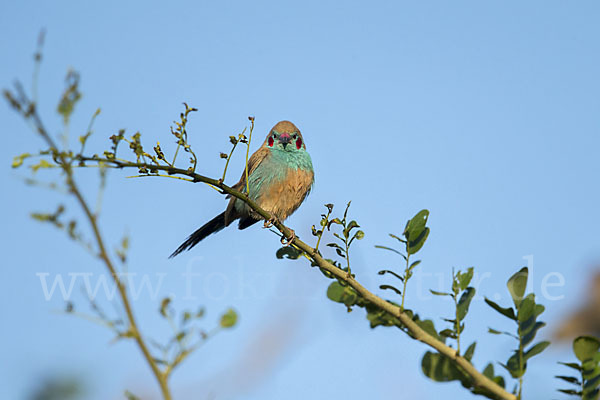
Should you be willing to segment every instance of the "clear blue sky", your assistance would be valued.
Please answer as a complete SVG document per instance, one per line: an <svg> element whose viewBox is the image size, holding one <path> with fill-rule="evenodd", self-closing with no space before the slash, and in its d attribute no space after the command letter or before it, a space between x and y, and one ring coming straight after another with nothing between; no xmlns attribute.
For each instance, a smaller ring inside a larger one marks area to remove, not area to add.
<svg viewBox="0 0 600 400"><path fill-rule="evenodd" d="M449 281L451 269L475 266L482 279L477 292L508 304L504 281L533 256L533 287L540 298L542 281L550 272L562 273L566 285L549 290L559 301L545 300L547 333L579 300L591 267L600 260L599 118L600 4L594 1L507 1L349 2L81 2L24 0L0 4L0 78L4 88L17 77L29 84L37 35L42 26L48 30L39 87L42 113L53 133L61 130L55 108L68 67L81 71L83 97L72 123L72 135L82 133L97 106L103 108L88 148L96 153L109 146L107 137L124 127L130 135L140 130L148 147L159 139L167 151L173 148L168 130L185 101L199 109L189 124L190 140L200 157L199 172L218 177L224 165L217 153L230 149L227 137L242 130L249 114L256 116L256 147L273 124L289 118L302 130L316 170L316 186L307 201L287 222L301 237L310 241L309 226L317 222L324 203L336 203L338 212L352 199L351 214L367 232L353 253L356 278L373 290L386 281L375 272L397 261L373 246L390 243L387 232L401 233L405 220L422 208L431 209L429 241L420 255L424 261L408 292L408 306L435 318L451 313L451 304L425 293ZM132 236L130 271L148 274L155 284L165 274L156 299L145 291L134 305L144 331L164 339L170 331L156 313L160 297L174 293L177 309L207 306L206 327L210 329L225 308L232 306L241 314L239 326L214 338L174 374L176 398L218 399L393 398L469 398L457 383L432 384L420 372L420 358L426 349L394 329L369 329L362 309L349 313L324 297L328 281L304 262L275 261L276 237L258 226L242 232L230 228L204 241L191 252L169 261L166 256L193 230L225 208L225 200L205 186L164 179L127 180L125 172L111 172L100 226L115 245L125 231ZM93 272L96 279L103 267L61 234L28 218L30 211L53 210L63 197L22 183L27 171L9 169L12 156L41 148L41 143L12 111L0 105L2 128L2 245L0 398L24 399L38 381L54 374L80 376L86 383L88 400L119 399L126 388L145 396L156 396L156 386L133 343L110 344L111 333L86 321L54 313L65 305L59 294L45 301L38 273L61 274ZM473 302L464 341L479 340L474 363L481 368L486 360L506 361L513 344L507 339L486 334L487 326L510 328L478 298ZM526 399L556 398L554 375L563 372L554 362L569 356L559 345L529 364ZM94 200L95 171L81 171L80 181ZM188 267L200 275L193 280L192 299L186 298L183 274ZM232 162L228 182L236 181L243 164L241 151ZM79 280L72 294L77 308L86 309ZM113 308L101 297L107 312Z"/></svg>

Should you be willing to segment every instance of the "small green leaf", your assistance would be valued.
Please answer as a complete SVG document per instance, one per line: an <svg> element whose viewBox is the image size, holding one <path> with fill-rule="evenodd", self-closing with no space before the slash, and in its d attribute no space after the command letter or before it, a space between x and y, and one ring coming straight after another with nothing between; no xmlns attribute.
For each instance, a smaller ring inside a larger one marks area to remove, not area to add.
<svg viewBox="0 0 600 400"><path fill-rule="evenodd" d="M337 281L331 283L327 290L327 297L331 300L335 302L342 303L349 307L355 304L358 299L358 295L354 289L349 286L343 286Z"/></svg>
<svg viewBox="0 0 600 400"><path fill-rule="evenodd" d="M574 377L564 376L555 376L555 378L560 379L564 381L578 385L581 385L581 383L578 379Z"/></svg>
<svg viewBox="0 0 600 400"><path fill-rule="evenodd" d="M329 228L330 230L332 224L336 224L341 225L342 223L340 219L339 218L335 218L331 220L330 220L327 227L329 231Z"/></svg>
<svg viewBox="0 0 600 400"><path fill-rule="evenodd" d="M543 341L538 343L525 352L524 357L525 362L534 356L540 353L544 350L550 345L550 341Z"/></svg>
<svg viewBox="0 0 600 400"><path fill-rule="evenodd" d="M580 365L576 363L572 363L558 362L558 363L568 367L574 369L578 371L581 371L581 367Z"/></svg>
<svg viewBox="0 0 600 400"><path fill-rule="evenodd" d="M184 331L179 331L175 337L175 338L177 342L181 342L185 337L187 333Z"/></svg>
<svg viewBox="0 0 600 400"><path fill-rule="evenodd" d="M522 377L525 371L526 365L525 360L522 360L523 370L521 370L521 366L519 361L520 359L520 353L516 350L513 355L509 358L506 364L499 363L510 373L513 378L517 378Z"/></svg>
<svg viewBox="0 0 600 400"><path fill-rule="evenodd" d="M416 254L423 246L430 232L429 228L425 228L425 230L414 240L410 240L407 244L407 253L410 254Z"/></svg>
<svg viewBox="0 0 600 400"><path fill-rule="evenodd" d="M31 157L31 154L27 153L23 153L23 154L14 157L13 160L12 164L12 168L17 168L23 164L25 158Z"/></svg>
<svg viewBox="0 0 600 400"><path fill-rule="evenodd" d="M282 247L277 250L276 255L277 259L285 259L283 258L291 259L295 260L302 256L303 252L300 250L294 247L290 246L284 246L286 247Z"/></svg>
<svg viewBox="0 0 600 400"><path fill-rule="evenodd" d="M471 361L472 358L474 354L476 346L476 342L473 342L467 349L464 354L463 357L468 360Z"/></svg>
<svg viewBox="0 0 600 400"><path fill-rule="evenodd" d="M392 290L399 295L401 295L401 291L393 286L392 285L388 285L384 284L385 285L380 285L379 288L383 290Z"/></svg>
<svg viewBox="0 0 600 400"><path fill-rule="evenodd" d="M185 323L191 320L192 316L190 312L189 311L185 311L182 315L182 322Z"/></svg>
<svg viewBox="0 0 600 400"><path fill-rule="evenodd" d="M364 237L365 236L364 231L360 230L358 230L354 235L354 237L358 240L362 240Z"/></svg>
<svg viewBox="0 0 600 400"><path fill-rule="evenodd" d="M435 291L430 289L430 292L435 295L440 296L451 296L451 294L450 293Z"/></svg>
<svg viewBox="0 0 600 400"><path fill-rule="evenodd" d="M439 335L446 337L452 338L455 339L456 337L456 335L453 330L449 329L445 329L441 331L440 330Z"/></svg>
<svg viewBox="0 0 600 400"><path fill-rule="evenodd" d="M383 249L389 251L390 251L402 256L404 259L405 257L402 253L395 249L385 246L379 245L375 245L375 248Z"/></svg>
<svg viewBox="0 0 600 400"><path fill-rule="evenodd" d="M527 328L526 329L522 329L521 334L522 337L521 342L523 346L527 345L528 344L535 338L536 332L547 324L543 322L535 322L535 324L531 325Z"/></svg>
<svg viewBox="0 0 600 400"><path fill-rule="evenodd" d="M508 279L507 286L514 303L517 308L519 304L524 295L526 288L528 276L528 267L524 267Z"/></svg>
<svg viewBox="0 0 600 400"><path fill-rule="evenodd" d="M465 290L467 288L471 281L473 276L474 269L473 267L469 267L466 272L463 273L459 272L458 275L459 286L461 290Z"/></svg>
<svg viewBox="0 0 600 400"><path fill-rule="evenodd" d="M441 341L444 341L440 335L437 332L434 325L433 321L429 320L421 320L417 319L413 321L415 322L415 323L429 334L434 337Z"/></svg>
<svg viewBox="0 0 600 400"><path fill-rule="evenodd" d="M167 297L166 297L162 299L160 309L160 313L163 317L167 317L168 316L167 311L168 313L168 307L171 302L171 298Z"/></svg>
<svg viewBox="0 0 600 400"><path fill-rule="evenodd" d="M485 297L485 302L496 311L509 318L516 321L517 319L512 308L504 308L500 306L496 303L486 298Z"/></svg>
<svg viewBox="0 0 600 400"><path fill-rule="evenodd" d="M230 308L221 316L220 322L220 326L223 328L230 328L234 326L237 322L238 317L236 312L234 309Z"/></svg>
<svg viewBox="0 0 600 400"><path fill-rule="evenodd" d="M459 321L462 321L465 317L467 315L470 304L474 296L476 291L473 287L468 287L463 293L460 298L457 305L457 313Z"/></svg>
<svg viewBox="0 0 600 400"><path fill-rule="evenodd" d="M577 358L582 362L592 358L597 353L600 348L600 342L597 338L590 336L580 336L575 339L573 343L573 350Z"/></svg>
<svg viewBox="0 0 600 400"><path fill-rule="evenodd" d="M558 391L569 395L575 395L580 396L583 394L579 391L578 391L571 389L558 389Z"/></svg>
<svg viewBox="0 0 600 400"><path fill-rule="evenodd" d="M349 237L350 232L352 229L357 228L359 227L358 223L354 220L352 220L347 226L344 230L344 235L345 237Z"/></svg>
<svg viewBox="0 0 600 400"><path fill-rule="evenodd" d="M429 211L425 209L417 213L413 218L408 221L407 225L403 234L410 241L414 241L417 237L421 236L425 229L426 223L428 219L429 215Z"/></svg>
<svg viewBox="0 0 600 400"><path fill-rule="evenodd" d="M502 332L488 327L488 333L492 334L496 334L498 335L504 333Z"/></svg>
<svg viewBox="0 0 600 400"><path fill-rule="evenodd" d="M535 306L534 294L532 292L518 303L517 308L518 309L517 314L518 322L522 323L527 321L534 316Z"/></svg>
<svg viewBox="0 0 600 400"><path fill-rule="evenodd" d="M409 270L412 270L421 263L421 260L416 260L418 261L415 261L410 265Z"/></svg>

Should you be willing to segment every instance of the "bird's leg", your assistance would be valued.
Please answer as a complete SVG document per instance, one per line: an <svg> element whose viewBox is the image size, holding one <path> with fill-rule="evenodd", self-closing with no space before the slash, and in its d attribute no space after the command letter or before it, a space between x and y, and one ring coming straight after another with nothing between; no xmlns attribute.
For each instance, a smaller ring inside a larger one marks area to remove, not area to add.
<svg viewBox="0 0 600 400"><path fill-rule="evenodd" d="M290 237L289 238L285 238L285 236L283 236L282 235L281 242L284 246L288 246L289 245L293 242L296 237L295 231L291 229L289 229L291 233Z"/></svg>

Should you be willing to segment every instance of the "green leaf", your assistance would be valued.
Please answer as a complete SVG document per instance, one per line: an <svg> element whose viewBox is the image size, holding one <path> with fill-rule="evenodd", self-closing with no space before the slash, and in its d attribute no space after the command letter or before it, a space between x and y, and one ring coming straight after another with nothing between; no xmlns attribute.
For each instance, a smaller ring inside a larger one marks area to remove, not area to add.
<svg viewBox="0 0 600 400"><path fill-rule="evenodd" d="M430 232L429 228L425 228L425 230L414 240L410 240L407 244L407 253L410 254L416 254L423 246Z"/></svg>
<svg viewBox="0 0 600 400"><path fill-rule="evenodd" d="M415 261L410 265L409 270L411 270L411 271L417 266L421 263L421 260L416 260L418 261Z"/></svg>
<svg viewBox="0 0 600 400"><path fill-rule="evenodd" d="M279 259L285 259L283 258L291 259L295 260L302 256L303 252L303 251L291 246L280 247L276 252L276 258Z"/></svg>
<svg viewBox="0 0 600 400"><path fill-rule="evenodd" d="M581 371L581 367L580 365L576 363L572 363L558 362L558 363L568 367L574 369L578 371Z"/></svg>
<svg viewBox="0 0 600 400"><path fill-rule="evenodd" d="M558 389L558 391L569 395L574 395L581 396L582 393L579 391L578 391L571 389Z"/></svg>
<svg viewBox="0 0 600 400"><path fill-rule="evenodd" d="M76 104L81 98L81 94L78 89L79 79L79 74L73 70L69 70L66 79L67 87L62 96L57 107L57 112L62 115L64 124L67 125Z"/></svg>
<svg viewBox="0 0 600 400"><path fill-rule="evenodd" d="M435 328L434 324L432 320L423 320L415 319L414 322L422 329L428 333L428 334L441 341L444 342L444 340L437 332Z"/></svg>
<svg viewBox="0 0 600 400"><path fill-rule="evenodd" d="M534 356L540 353L544 350L550 345L550 341L543 341L538 343L525 352L524 357L525 362Z"/></svg>
<svg viewBox="0 0 600 400"><path fill-rule="evenodd" d="M564 381L578 385L581 385L581 383L578 379L574 377L564 376L555 376L555 378L560 379Z"/></svg>
<svg viewBox="0 0 600 400"><path fill-rule="evenodd" d="M328 229L329 231L330 229L332 224L335 224L342 225L342 223L340 219L339 218L335 218L331 220L330 220L327 227Z"/></svg>
<svg viewBox="0 0 600 400"><path fill-rule="evenodd" d="M345 288L338 282L337 281L331 283L327 290L327 297L331 300L335 302L342 302L343 293Z"/></svg>
<svg viewBox="0 0 600 400"><path fill-rule="evenodd" d="M17 168L23 164L25 158L31 157L31 154L27 153L23 153L23 154L14 157L13 160L12 164L12 168Z"/></svg>
<svg viewBox="0 0 600 400"><path fill-rule="evenodd" d="M498 334L497 335L504 333L503 332L496 330L492 328L488 328L488 333L494 334Z"/></svg>
<svg viewBox="0 0 600 400"><path fill-rule="evenodd" d="M468 360L471 361L472 358L474 354L476 346L476 342L473 342L467 349L464 354L463 357Z"/></svg>
<svg viewBox="0 0 600 400"><path fill-rule="evenodd" d="M430 292L435 295L440 296L451 296L451 294L450 293L442 292L435 291L430 289Z"/></svg>
<svg viewBox="0 0 600 400"><path fill-rule="evenodd" d="M492 379L494 376L494 367L492 363L489 363L484 369L482 372L485 377Z"/></svg>
<svg viewBox="0 0 600 400"><path fill-rule="evenodd" d="M522 376L525 372L526 364L524 360L522 362L523 366L523 370L521 370L520 361L520 355L518 351L515 351L513 355L509 358L506 364L499 363L510 373L513 378L518 378Z"/></svg>
<svg viewBox="0 0 600 400"><path fill-rule="evenodd" d="M402 256L404 258L406 258L401 252L395 249L385 246L379 245L375 245L375 249L376 248L387 250L395 253Z"/></svg>
<svg viewBox="0 0 600 400"><path fill-rule="evenodd" d="M356 238L358 240L362 240L364 237L365 236L364 231L360 230L359 230L354 234L354 238Z"/></svg>
<svg viewBox="0 0 600 400"><path fill-rule="evenodd" d="M600 348L600 342L597 338L590 336L580 336L575 339L573 343L573 350L577 358L582 362L592 358L597 353Z"/></svg>
<svg viewBox="0 0 600 400"><path fill-rule="evenodd" d="M468 287L463 293L460 298L457 305L457 314L459 321L462 321L465 317L467 315L470 304L474 296L476 291L473 287Z"/></svg>
<svg viewBox="0 0 600 400"><path fill-rule="evenodd" d="M349 286L342 286L338 281L331 283L327 290L327 297L331 300L336 302L345 304L348 307L354 305L358 299L358 294L354 289Z"/></svg>
<svg viewBox="0 0 600 400"><path fill-rule="evenodd" d="M532 292L518 303L517 308L517 314L518 322L524 322L530 319L534 316L535 306L534 294Z"/></svg>
<svg viewBox="0 0 600 400"><path fill-rule="evenodd" d="M517 308L519 304L524 295L526 288L528 276L528 267L524 267L508 279L507 286L514 303Z"/></svg>
<svg viewBox="0 0 600 400"><path fill-rule="evenodd" d="M427 351L423 357L421 365L423 373L432 380L438 382L447 382L460 379L459 377L461 373L451 360L440 354Z"/></svg>
<svg viewBox="0 0 600 400"><path fill-rule="evenodd" d="M498 305L498 304L487 298L484 298L485 302L496 311L509 318L516 321L517 319L512 308L504 308Z"/></svg>
<svg viewBox="0 0 600 400"><path fill-rule="evenodd" d="M444 337L448 337L451 338L456 339L457 336L452 329L445 329L441 331L438 334Z"/></svg>
<svg viewBox="0 0 600 400"><path fill-rule="evenodd" d="M545 308L544 306L540 304L537 304L535 305L534 314L537 319L537 316L541 315L545 310Z"/></svg>
<svg viewBox="0 0 600 400"><path fill-rule="evenodd" d="M412 241L421 236L425 229L426 223L428 219L429 215L429 211L425 209L417 213L413 218L408 221L407 225L403 234L407 239L408 241Z"/></svg>
<svg viewBox="0 0 600 400"><path fill-rule="evenodd" d="M230 308L221 316L220 322L220 326L224 328L230 328L234 326L237 322L238 317L237 314L234 309Z"/></svg>
<svg viewBox="0 0 600 400"><path fill-rule="evenodd" d="M379 275L390 274L397 278L398 279L402 281L404 281L404 278L396 273L396 272L389 270L381 270L377 272Z"/></svg>
<svg viewBox="0 0 600 400"><path fill-rule="evenodd" d="M168 306L169 306L171 302L171 298L167 297L166 297L162 299L161 304L159 311L160 313L163 317L167 317L168 316L167 311L168 313Z"/></svg>
<svg viewBox="0 0 600 400"><path fill-rule="evenodd" d="M534 339L537 332L540 329L546 325L546 323L542 322L536 322L536 323L532 325L528 328L524 330L521 331L521 335L522 337L521 342L523 346L524 346L530 343Z"/></svg>
<svg viewBox="0 0 600 400"><path fill-rule="evenodd" d="M401 291L393 286L392 285L388 285L384 284L385 285L380 285L379 288L383 290L392 290L399 295L401 295Z"/></svg>
<svg viewBox="0 0 600 400"><path fill-rule="evenodd" d="M468 286L471 281L473 276L474 269L473 267L469 267L465 273L458 272L458 278L460 290L465 290Z"/></svg>
<svg viewBox="0 0 600 400"><path fill-rule="evenodd" d="M352 220L347 226L344 230L344 235L346 238L349 237L350 231L355 228L357 228L359 227L358 223L354 220Z"/></svg>
<svg viewBox="0 0 600 400"><path fill-rule="evenodd" d="M189 311L185 311L182 315L182 322L185 323L191 320L192 316L190 312Z"/></svg>

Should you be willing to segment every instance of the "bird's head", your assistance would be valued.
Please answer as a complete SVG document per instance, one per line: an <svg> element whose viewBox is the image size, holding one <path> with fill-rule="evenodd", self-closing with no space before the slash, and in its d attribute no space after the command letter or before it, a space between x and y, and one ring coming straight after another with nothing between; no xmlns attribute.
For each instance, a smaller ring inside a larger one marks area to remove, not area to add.
<svg viewBox="0 0 600 400"><path fill-rule="evenodd" d="M270 131L265 141L264 146L273 149L291 152L305 151L306 147L299 129L292 123L288 121L280 121Z"/></svg>

